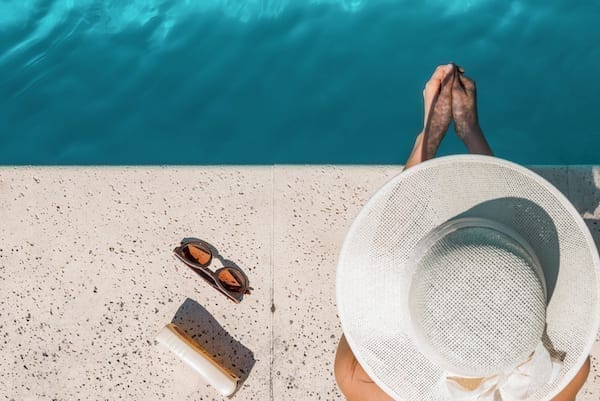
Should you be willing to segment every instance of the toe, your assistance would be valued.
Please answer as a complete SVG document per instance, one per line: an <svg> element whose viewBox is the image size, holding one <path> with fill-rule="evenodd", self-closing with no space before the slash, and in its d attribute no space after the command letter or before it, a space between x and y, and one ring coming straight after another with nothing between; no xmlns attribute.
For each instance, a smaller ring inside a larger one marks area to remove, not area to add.
<svg viewBox="0 0 600 401"><path fill-rule="evenodd" d="M442 80L445 74L446 65L441 65L437 66L432 75L430 79L431 80L435 80L433 79Z"/></svg>
<svg viewBox="0 0 600 401"><path fill-rule="evenodd" d="M454 78L453 85L453 89L456 90L463 90L464 92L465 88L463 83L464 75L463 77L461 73L456 73Z"/></svg>
<svg viewBox="0 0 600 401"><path fill-rule="evenodd" d="M451 91L454 84L455 78L455 70L453 64L451 67L447 69L447 73L441 83L442 88L441 89L442 92L447 92Z"/></svg>
<svg viewBox="0 0 600 401"><path fill-rule="evenodd" d="M451 75L454 75L455 65L452 63L444 65L438 66L427 83L423 92L424 96L427 97L433 95L439 91L441 86L447 82L452 78Z"/></svg>
<svg viewBox="0 0 600 401"><path fill-rule="evenodd" d="M431 80L437 80L442 81L448 74L452 73L454 68L454 64L447 64L445 65L439 65L435 70L430 79Z"/></svg>
<svg viewBox="0 0 600 401"><path fill-rule="evenodd" d="M474 92L476 87L475 82L471 79L461 74L459 74L459 81L460 79L462 85L465 89L466 90L470 92Z"/></svg>

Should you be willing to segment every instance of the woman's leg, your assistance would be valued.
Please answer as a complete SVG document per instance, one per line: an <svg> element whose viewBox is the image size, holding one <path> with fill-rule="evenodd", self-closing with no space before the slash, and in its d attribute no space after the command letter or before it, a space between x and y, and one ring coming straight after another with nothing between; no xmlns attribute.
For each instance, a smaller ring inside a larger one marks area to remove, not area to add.
<svg viewBox="0 0 600 401"><path fill-rule="evenodd" d="M425 108L425 113L423 134L422 157L423 160L428 160L434 157L442 140L445 135L452 120L452 94L456 68L453 63L446 65L438 66L431 78L427 83L423 92Z"/></svg>
<svg viewBox="0 0 600 401"><path fill-rule="evenodd" d="M405 165L405 169L409 168L423 161L434 157L441 142L452 120L452 112L451 107L452 103L451 94L453 87L453 82L456 67L452 64L438 66L427 83L423 91L424 107L424 125L423 130L417 137L412 151Z"/></svg>
<svg viewBox="0 0 600 401"><path fill-rule="evenodd" d="M393 399L380 389L370 378L363 369L356 359L349 346L344 336L342 334L336 355L334 369L336 380L341 391L348 401L393 401Z"/></svg>
<svg viewBox="0 0 600 401"><path fill-rule="evenodd" d="M573 379L552 401L575 401L577 394L583 386L589 375L591 364L589 355L582 367Z"/></svg>
<svg viewBox="0 0 600 401"><path fill-rule="evenodd" d="M455 74L452 83L451 101L452 107L451 112L457 134L466 145L470 153L492 155L492 151L487 142L479 125L477 111L475 82L463 75L464 70L456 66L448 65L438 67L428 82L423 92L425 113L424 122L424 130L417 137L412 151L404 167L406 169L434 156L445 133L440 129L426 138L425 132L428 127L428 123L432 109L435 115L441 109L440 118L431 116L433 123L432 127L446 127L445 122L447 118L444 113L448 100L448 90L443 91L444 82L448 82L448 74ZM391 401L392 399L371 380L356 359L343 335L342 335L336 355L334 367L336 380L342 392L348 401ZM590 372L590 358L588 358L574 379L551 401L575 401L575 397L585 382Z"/></svg>
<svg viewBox="0 0 600 401"><path fill-rule="evenodd" d="M354 356L347 343L343 334L336 355L334 371L337 383L341 390L347 401L391 401L392 399L377 386L368 376L362 368ZM582 367L573 379L552 401L576 401L576 396L583 386L589 374L591 365L589 356Z"/></svg>
<svg viewBox="0 0 600 401"><path fill-rule="evenodd" d="M470 153L477 154L492 155L492 151L484 136L479 124L477 111L476 90L475 82L469 78L465 76L462 69L456 68L453 82L452 99L452 114L455 124L455 129L457 134L465 144Z"/></svg>
<svg viewBox="0 0 600 401"><path fill-rule="evenodd" d="M421 132L417 137L412 151L404 167L404 171L405 170L423 161L424 160L422 156L423 154L423 133Z"/></svg>

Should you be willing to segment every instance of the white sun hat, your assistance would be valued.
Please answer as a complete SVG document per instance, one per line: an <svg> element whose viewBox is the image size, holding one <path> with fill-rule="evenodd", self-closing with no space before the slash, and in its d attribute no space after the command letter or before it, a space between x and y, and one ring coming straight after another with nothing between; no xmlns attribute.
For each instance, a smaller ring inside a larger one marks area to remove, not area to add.
<svg viewBox="0 0 600 401"><path fill-rule="evenodd" d="M541 401L550 400L570 382L584 363L595 341L600 322L600 260L591 235L580 215L563 195L547 181L524 167L490 156L461 155L433 159L402 172L377 191L357 216L344 241L337 270L337 303L343 331L355 356L368 375L393 399L405 401L449 401L464 400Z"/></svg>

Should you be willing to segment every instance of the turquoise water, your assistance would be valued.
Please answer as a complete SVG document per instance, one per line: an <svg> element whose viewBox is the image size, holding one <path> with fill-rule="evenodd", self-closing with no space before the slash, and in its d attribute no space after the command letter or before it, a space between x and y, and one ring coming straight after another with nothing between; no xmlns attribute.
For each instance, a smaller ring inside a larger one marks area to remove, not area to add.
<svg viewBox="0 0 600 401"><path fill-rule="evenodd" d="M0 0L0 164L223 164L286 163L403 163L422 124L422 87L436 65L452 61L462 64L478 84L480 121L497 156L528 164L600 164L600 133L598 126L600 95L599 1L401 0L218 0L52 1ZM441 150L445 154L465 151L451 131Z"/></svg>

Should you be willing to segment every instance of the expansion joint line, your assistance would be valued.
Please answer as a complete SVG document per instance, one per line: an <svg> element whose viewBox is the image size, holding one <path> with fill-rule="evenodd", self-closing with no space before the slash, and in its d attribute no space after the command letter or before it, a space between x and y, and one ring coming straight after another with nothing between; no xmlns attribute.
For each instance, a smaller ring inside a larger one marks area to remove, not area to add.
<svg viewBox="0 0 600 401"><path fill-rule="evenodd" d="M275 245L275 210L276 212L275 203L275 165L271 165L271 206L272 210L271 231L270 246L271 244L270 267L270 299L271 303L270 308L270 338L269 383L269 395L270 401L274 401L273 364L274 366L274 314L275 310L274 289L274 281Z"/></svg>

